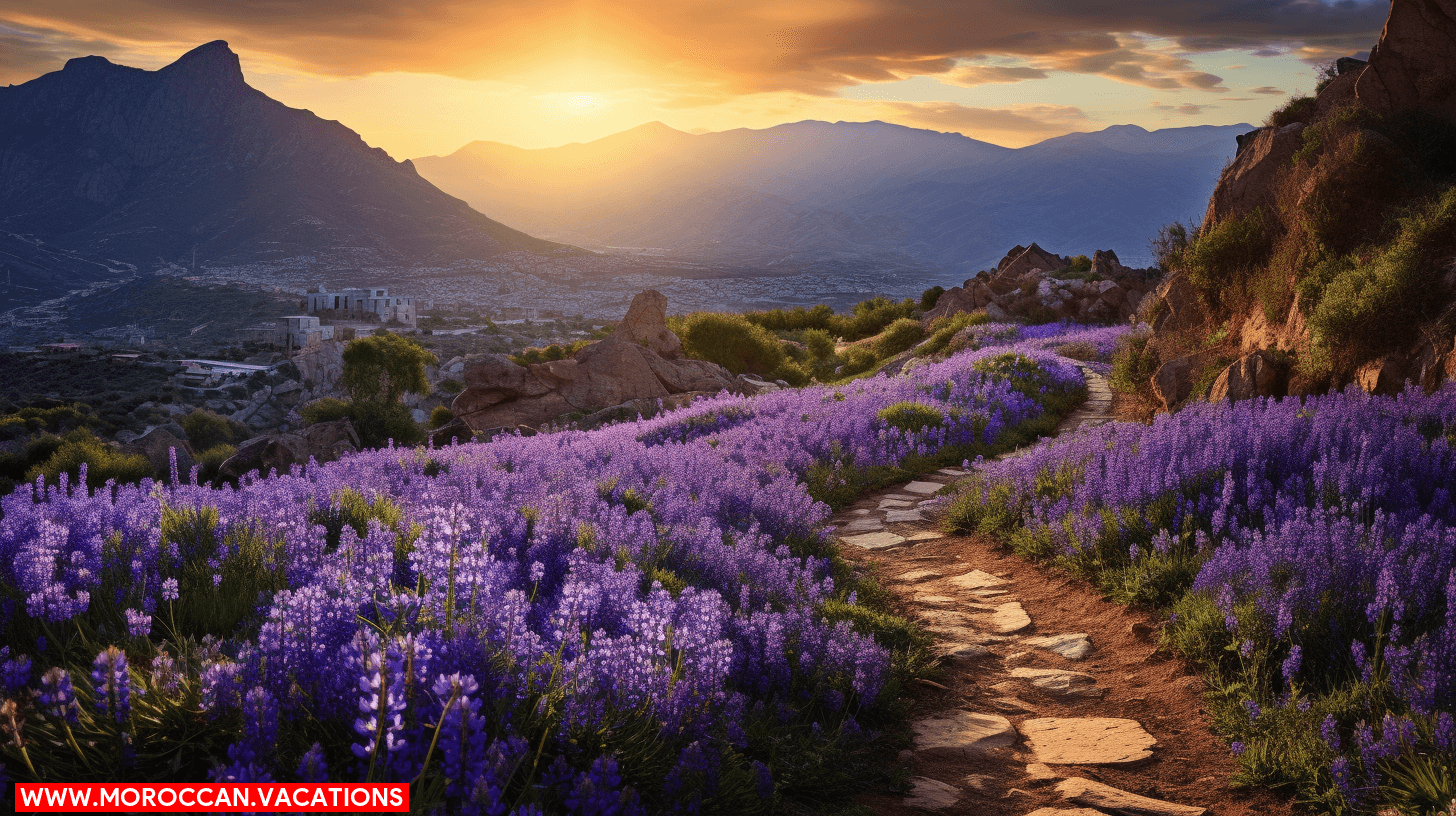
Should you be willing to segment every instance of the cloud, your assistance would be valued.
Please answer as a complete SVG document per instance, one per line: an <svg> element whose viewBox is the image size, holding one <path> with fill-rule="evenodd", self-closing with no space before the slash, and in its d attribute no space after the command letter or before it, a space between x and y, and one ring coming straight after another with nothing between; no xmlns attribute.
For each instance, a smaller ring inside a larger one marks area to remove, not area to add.
<svg viewBox="0 0 1456 816"><path fill-rule="evenodd" d="M1283 95L1287 92L1271 86L1263 86L1261 87L1248 89L1250 93L1268 95Z"/></svg>
<svg viewBox="0 0 1456 816"><path fill-rule="evenodd" d="M1159 102L1153 102L1150 107L1157 110L1177 113L1190 116L1195 116L1200 114L1207 110L1217 109L1220 106L1208 104L1197 104L1187 103L1175 106L1166 104Z"/></svg>
<svg viewBox="0 0 1456 816"><path fill-rule="evenodd" d="M1178 54L1150 50L1134 34L1171 40L1182 54L1228 48L1271 53L1298 52L1303 58L1367 47L1376 39L1388 7L1384 0L1168 0L1148 4L1111 0L704 0L690 3L632 0L521 3L516 0L318 0L309 3L244 0L7 0L0 24L55 33L43 44L6 49L2 68L12 82L58 67L61 55L115 49L143 51L222 38L253 63L330 77L349 77L381 72L409 72L549 85L554 90L648 87L670 80L698 92L723 96L774 90L828 96L849 85L968 70L967 81L1010 81L1017 71L962 69L966 60L987 55L1025 58L1024 70L1080 71L1155 88L1219 89L1218 78L1197 70Z"/></svg>
<svg viewBox="0 0 1456 816"><path fill-rule="evenodd" d="M1053 105L1016 105L998 108L975 107L946 102L883 102L887 117L901 124L932 129L961 132L980 138L991 133L1022 136L1035 135L1061 135L1087 119L1085 113L1075 106Z"/></svg>
<svg viewBox="0 0 1456 816"><path fill-rule="evenodd" d="M1048 74L1046 70L1027 66L990 66L972 65L956 70L941 79L947 83L964 86L971 86L994 83L1008 83L1047 78Z"/></svg>

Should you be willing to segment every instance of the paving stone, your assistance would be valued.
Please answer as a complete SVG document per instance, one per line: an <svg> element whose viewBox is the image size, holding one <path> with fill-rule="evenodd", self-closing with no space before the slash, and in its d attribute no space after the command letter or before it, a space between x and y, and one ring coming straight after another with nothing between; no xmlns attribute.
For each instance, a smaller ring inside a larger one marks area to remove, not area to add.
<svg viewBox="0 0 1456 816"><path fill-rule="evenodd" d="M902 523L924 521L925 517L918 508L908 510L886 510L884 522L888 523Z"/></svg>
<svg viewBox="0 0 1456 816"><path fill-rule="evenodd" d="M900 493L892 494L882 495L880 500L896 500L909 502L913 504L918 501L923 499L923 496Z"/></svg>
<svg viewBox="0 0 1456 816"><path fill-rule="evenodd" d="M951 468L949 467L940 469L936 472L942 475L954 477L963 477L969 475L969 471L958 468Z"/></svg>
<svg viewBox="0 0 1456 816"><path fill-rule="evenodd" d="M1026 768L1027 776L1035 780L1048 780L1058 778L1058 774L1049 765L1042 763L1029 763Z"/></svg>
<svg viewBox="0 0 1456 816"><path fill-rule="evenodd" d="M851 533L882 530L884 526L880 519L871 517L856 518L843 526L842 531Z"/></svg>
<svg viewBox="0 0 1456 816"><path fill-rule="evenodd" d="M894 580L907 583L916 583L940 578L944 575L938 571L927 569L917 569L899 576Z"/></svg>
<svg viewBox="0 0 1456 816"><path fill-rule="evenodd" d="M985 790L996 782L995 778L987 775L975 774L971 774L964 777L963 781L967 786L977 790Z"/></svg>
<svg viewBox="0 0 1456 816"><path fill-rule="evenodd" d="M1080 660L1087 656L1092 650L1092 645L1088 636L1084 633L1072 634L1052 635L1025 639L1023 642L1027 645L1047 650L1071 660Z"/></svg>
<svg viewBox="0 0 1456 816"><path fill-rule="evenodd" d="M846 536L840 539L848 544L869 550L885 549L903 544L906 540L904 537L885 531Z"/></svg>
<svg viewBox="0 0 1456 816"><path fill-rule="evenodd" d="M1015 741L1015 732L1008 719L996 715L963 711L952 711L940 716L922 719L912 723L912 728L915 733L914 744L917 751L944 750L971 753L986 751L1010 745Z"/></svg>
<svg viewBox="0 0 1456 816"><path fill-rule="evenodd" d="M1011 602L997 606L991 616L990 621L991 628L998 634L1012 634L1023 630L1031 626L1032 621L1019 602Z"/></svg>
<svg viewBox="0 0 1456 816"><path fill-rule="evenodd" d="M909 541L916 542L939 539L946 536L941 533L930 531L925 531L912 534L906 538Z"/></svg>
<svg viewBox="0 0 1456 816"><path fill-rule="evenodd" d="M1028 816L1106 816L1105 812L1089 808L1058 808L1044 807L1025 815Z"/></svg>
<svg viewBox="0 0 1456 816"><path fill-rule="evenodd" d="M1037 688L1060 697L1102 697L1104 690L1096 686L1096 680L1093 675L1068 670L1019 667L1012 670L1009 675L1014 679L1027 681Z"/></svg>
<svg viewBox="0 0 1456 816"><path fill-rule="evenodd" d="M1012 695L993 698L987 703L1000 711L1013 714L1024 713L1034 713L1037 709L1034 705Z"/></svg>
<svg viewBox="0 0 1456 816"><path fill-rule="evenodd" d="M990 598L1009 594L1006 590L986 589L984 590L977 590L971 593L969 593L978 598Z"/></svg>
<svg viewBox="0 0 1456 816"><path fill-rule="evenodd" d="M1081 778L1071 778L1058 783L1055 790L1067 801L1128 816L1202 816L1207 812L1207 808L1181 805L1144 797L1114 788L1104 784Z"/></svg>
<svg viewBox="0 0 1456 816"><path fill-rule="evenodd" d="M965 660L977 659L991 655L991 650L983 645L971 643L954 643L945 647L944 655L951 658Z"/></svg>
<svg viewBox="0 0 1456 816"><path fill-rule="evenodd" d="M899 509L911 508L915 506L916 502L907 500L885 499L880 501L877 508L878 510Z"/></svg>
<svg viewBox="0 0 1456 816"><path fill-rule="evenodd" d="M922 496L930 495L936 493L946 485L938 482L920 481L913 481L901 487L904 491Z"/></svg>
<svg viewBox="0 0 1456 816"><path fill-rule="evenodd" d="M954 806L960 797L960 790L949 784L925 777L917 777L911 780L912 784L910 794L903 799L904 806L930 810L941 810Z"/></svg>
<svg viewBox="0 0 1456 816"><path fill-rule="evenodd" d="M867 509L857 509L853 510L851 514L855 516L865 516L870 515L871 511Z"/></svg>
<svg viewBox="0 0 1456 816"><path fill-rule="evenodd" d="M1135 763L1152 756L1151 749L1157 741L1135 720L1112 718L1042 718L1024 721L1018 728L1028 741L1037 762L1049 765L1111 765Z"/></svg>
<svg viewBox="0 0 1456 816"><path fill-rule="evenodd" d="M914 602L924 605L941 607L954 605L957 599L947 596L927 593L922 595L918 593L913 598Z"/></svg>
<svg viewBox="0 0 1456 816"><path fill-rule="evenodd" d="M970 572L949 579L952 584L959 588L966 590L975 590L1003 585L1008 582L975 568Z"/></svg>

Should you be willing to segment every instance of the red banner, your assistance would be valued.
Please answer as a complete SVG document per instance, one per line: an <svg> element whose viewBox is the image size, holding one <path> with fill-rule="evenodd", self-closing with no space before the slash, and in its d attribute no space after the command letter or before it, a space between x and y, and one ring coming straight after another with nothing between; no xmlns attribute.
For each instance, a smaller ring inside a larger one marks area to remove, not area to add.
<svg viewBox="0 0 1456 816"><path fill-rule="evenodd" d="M405 812L409 810L409 785L402 783L16 783L15 804L20 813L97 813L118 812L141 813L231 812L282 813L314 812L323 813L372 813Z"/></svg>

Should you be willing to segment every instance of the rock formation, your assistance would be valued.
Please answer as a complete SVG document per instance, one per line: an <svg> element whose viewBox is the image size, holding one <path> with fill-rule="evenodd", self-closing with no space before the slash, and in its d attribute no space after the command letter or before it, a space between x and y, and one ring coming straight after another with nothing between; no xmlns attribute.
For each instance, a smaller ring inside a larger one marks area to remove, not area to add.
<svg viewBox="0 0 1456 816"><path fill-rule="evenodd" d="M1273 124L1239 137L1236 159L1224 170L1201 225L1196 252L1184 257L1139 312L1152 327L1142 364L1154 370L1148 389L1167 411L1191 399L1225 400L1313 393L1354 385L1372 393L1397 394L1410 383L1431 390L1456 374L1456 217L1449 212L1456 144L1456 0L1394 0L1381 38L1368 60L1338 59L1335 74L1313 99L1296 100L1272 117Z"/></svg>
<svg viewBox="0 0 1456 816"><path fill-rule="evenodd" d="M540 427L569 416L579 418L636 401L666 399L673 395L747 390L744 384L722 367L709 362L683 358L681 342L665 325L666 297L651 289L638 295L611 336L581 349L570 359L519 366L503 355L481 355L466 359L462 370L466 388L454 400L450 410L475 431L518 426Z"/></svg>
<svg viewBox="0 0 1456 816"><path fill-rule="evenodd" d="M998 263L996 272L984 271L960 285L945 291L923 320L928 325L939 317L983 309L995 320L1006 320L1018 317L1047 318L1067 318L1091 322L1122 321L1137 313L1142 300L1155 284L1157 271L1125 268L1112 250L1097 250L1094 255L1092 275L1102 280L1057 277L1053 274L1069 267L1068 259L1046 251L1034 243L1029 247L1016 246Z"/></svg>
<svg viewBox="0 0 1456 816"><path fill-rule="evenodd" d="M224 478L237 479L253 470L265 475L274 470L285 475L294 464L305 465L312 459L319 463L330 462L359 449L360 439L348 419L316 423L296 433L272 433L246 440L238 446L237 452L220 466L219 472Z"/></svg>

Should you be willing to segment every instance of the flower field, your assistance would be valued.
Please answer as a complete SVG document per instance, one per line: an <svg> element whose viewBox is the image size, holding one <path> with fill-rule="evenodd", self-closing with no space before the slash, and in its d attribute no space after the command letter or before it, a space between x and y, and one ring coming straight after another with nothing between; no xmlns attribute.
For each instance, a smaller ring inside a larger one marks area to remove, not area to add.
<svg viewBox="0 0 1456 816"><path fill-rule="evenodd" d="M1309 398L1192 406L1147 425L1113 424L1035 449L1025 456L988 465L951 505L948 522L955 528L1006 535L1022 554L1054 559L1090 577L1116 598L1172 611L1166 635L1172 644L1201 663L1214 681L1216 725L1231 738L1244 781L1293 785L1301 797L1332 813L1363 812L1390 803L1409 813L1435 813L1456 795L1456 506L1456 388L1428 395L1412 392L1391 399L1354 392Z"/></svg>
<svg viewBox="0 0 1456 816"><path fill-rule="evenodd" d="M830 508L864 487L913 469L987 454L1042 434L1084 391L1078 370L1045 353L985 349L918 369L912 375L746 397L721 396L645 421L439 449L384 449L219 490L187 483L23 489L0 502L0 607L6 768L12 778L50 781L195 779L411 781L413 802L455 813L753 812L853 789L860 755L886 720L911 627L863 605L824 528Z"/></svg>

